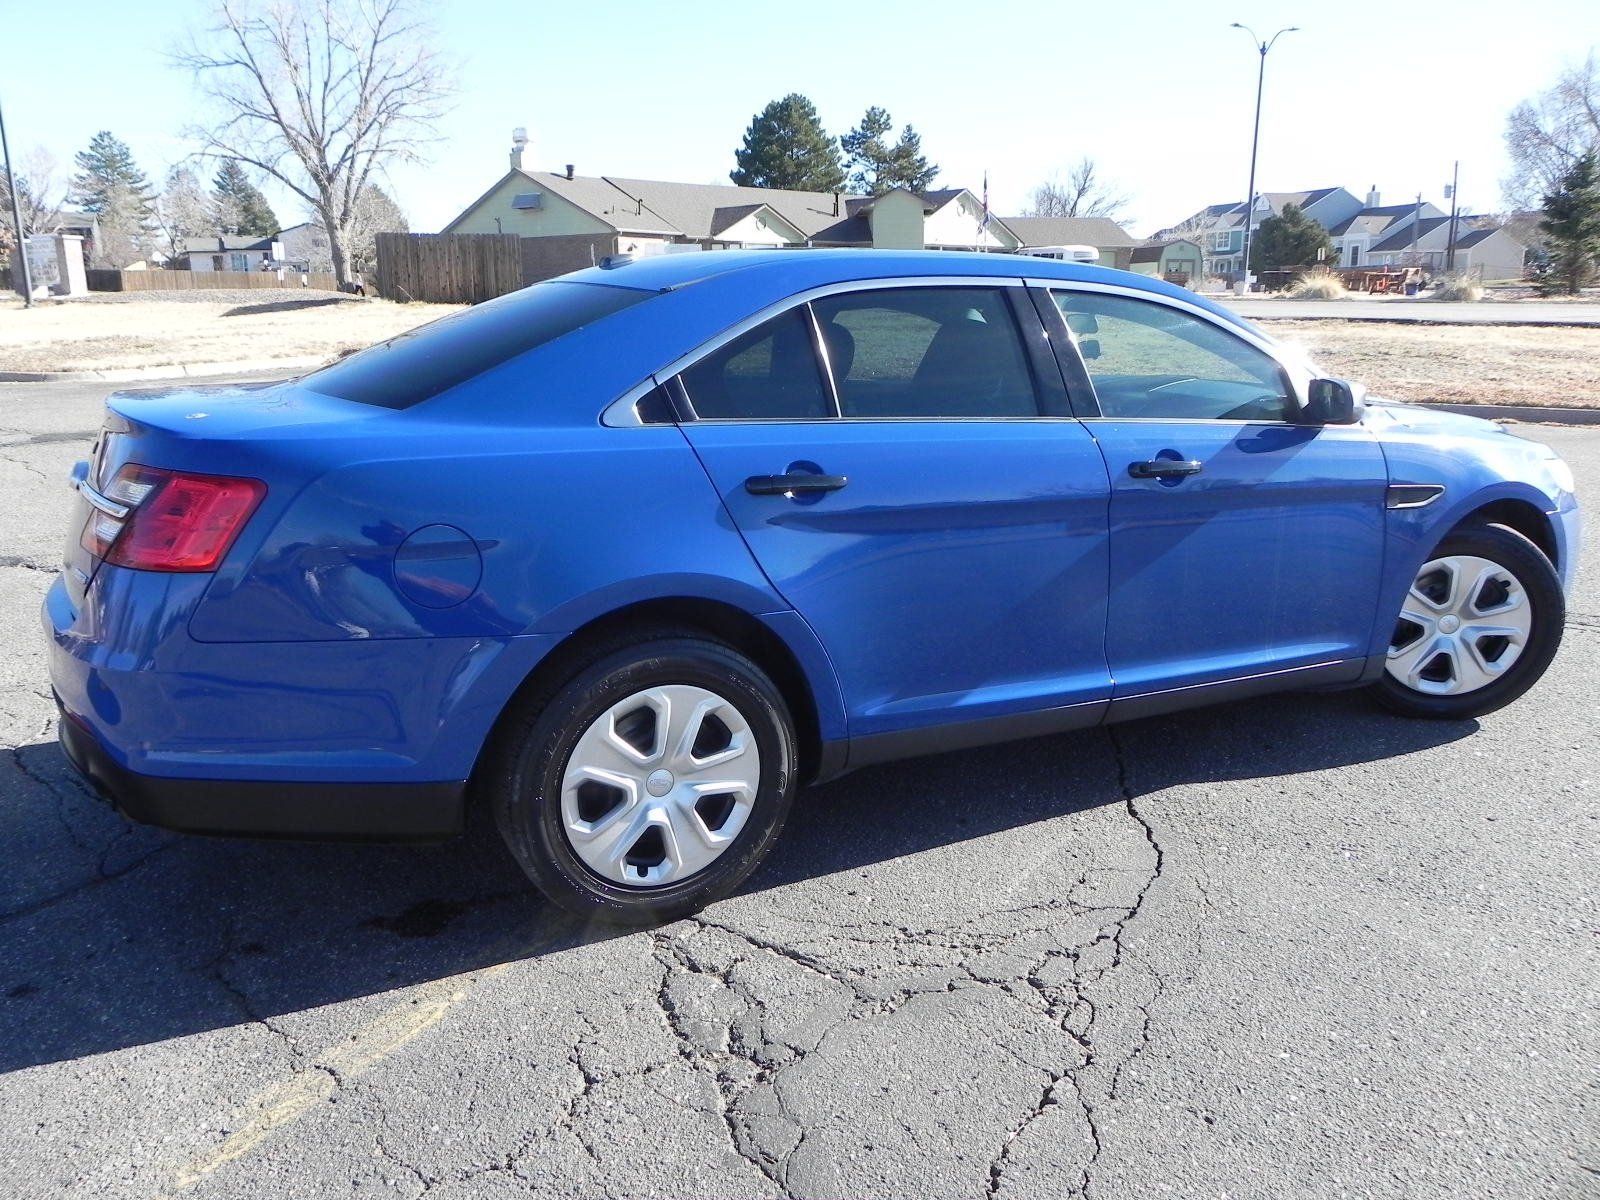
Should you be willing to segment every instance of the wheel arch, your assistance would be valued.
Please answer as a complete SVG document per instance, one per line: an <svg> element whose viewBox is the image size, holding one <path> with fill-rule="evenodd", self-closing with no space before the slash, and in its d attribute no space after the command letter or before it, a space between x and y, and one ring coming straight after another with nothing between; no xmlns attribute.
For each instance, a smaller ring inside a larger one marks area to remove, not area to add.
<svg viewBox="0 0 1600 1200"><path fill-rule="evenodd" d="M547 696L573 677L607 645L638 631L657 628L701 633L746 655L767 673L788 705L797 736L802 781L834 773L842 765L831 758L844 744L842 699L827 656L804 621L792 612L757 615L728 602L699 596L677 595L637 600L597 615L566 635L542 657L507 700L477 757L481 767L508 713L530 697Z"/></svg>
<svg viewBox="0 0 1600 1200"><path fill-rule="evenodd" d="M1484 523L1504 525L1525 537L1541 550L1559 574L1562 566L1561 550L1552 521L1541 507L1523 498L1509 497L1495 500L1482 504L1461 516L1444 535L1469 524Z"/></svg>

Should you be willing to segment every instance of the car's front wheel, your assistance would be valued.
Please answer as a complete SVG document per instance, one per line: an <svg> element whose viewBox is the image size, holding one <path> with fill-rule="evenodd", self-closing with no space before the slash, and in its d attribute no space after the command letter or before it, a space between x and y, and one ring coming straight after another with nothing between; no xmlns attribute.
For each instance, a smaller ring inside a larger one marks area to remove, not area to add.
<svg viewBox="0 0 1600 1200"><path fill-rule="evenodd" d="M578 914L627 923L652 923L679 918L734 890L760 862L780 831L792 802L796 769L795 733L779 690L756 664L726 645L694 635L656 636L606 651L548 696L531 697L504 722L487 778L491 804L507 845L531 879L551 900Z"/></svg>
<svg viewBox="0 0 1600 1200"><path fill-rule="evenodd" d="M1500 525L1471 525L1451 532L1421 567L1408 592L1390 639L1385 673L1372 687L1373 696L1387 708L1408 716L1463 719L1493 711L1517 699L1543 675L1559 646L1565 614L1563 591L1553 566L1540 550L1523 535Z"/></svg>

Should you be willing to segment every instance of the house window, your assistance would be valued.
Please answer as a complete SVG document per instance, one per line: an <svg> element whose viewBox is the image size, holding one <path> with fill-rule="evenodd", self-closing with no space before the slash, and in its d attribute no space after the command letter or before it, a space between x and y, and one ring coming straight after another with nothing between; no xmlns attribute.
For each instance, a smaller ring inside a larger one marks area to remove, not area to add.
<svg viewBox="0 0 1600 1200"><path fill-rule="evenodd" d="M1214 251L1226 251L1229 247L1230 234L1227 230L1213 233L1212 238L1212 247Z"/></svg>
<svg viewBox="0 0 1600 1200"><path fill-rule="evenodd" d="M1360 265L1361 250L1359 246L1352 244L1349 248L1349 265L1353 267Z"/></svg>
<svg viewBox="0 0 1600 1200"><path fill-rule="evenodd" d="M230 263L229 269L238 272L245 272L249 270L249 259L247 254L235 252L229 255Z"/></svg>

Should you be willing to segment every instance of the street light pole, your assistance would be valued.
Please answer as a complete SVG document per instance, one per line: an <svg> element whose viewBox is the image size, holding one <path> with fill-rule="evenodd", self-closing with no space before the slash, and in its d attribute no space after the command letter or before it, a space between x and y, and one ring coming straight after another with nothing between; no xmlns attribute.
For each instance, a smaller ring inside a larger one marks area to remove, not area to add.
<svg viewBox="0 0 1600 1200"><path fill-rule="evenodd" d="M17 190L3 119L3 112L0 112L0 154L4 155L7 183L11 202L16 244L15 253L20 261L25 307L33 308L33 292L30 266L27 256Z"/></svg>
<svg viewBox="0 0 1600 1200"><path fill-rule="evenodd" d="M1298 31L1298 27L1287 27L1279 30L1268 40L1263 40L1249 26L1235 22L1231 27L1247 31L1259 54L1258 83L1254 120L1247 201L1246 221L1243 248L1243 269L1248 292L1251 270L1250 254L1254 221L1255 183L1266 56L1278 38L1285 33Z"/></svg>

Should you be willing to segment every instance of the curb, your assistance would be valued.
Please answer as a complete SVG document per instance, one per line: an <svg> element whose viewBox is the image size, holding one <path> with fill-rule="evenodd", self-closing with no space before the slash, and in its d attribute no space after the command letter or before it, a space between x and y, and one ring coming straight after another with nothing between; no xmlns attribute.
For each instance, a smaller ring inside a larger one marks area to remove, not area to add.
<svg viewBox="0 0 1600 1200"><path fill-rule="evenodd" d="M1497 421L1510 420L1519 422L1584 426L1600 425L1600 408L1585 408L1542 406L1435 403L1418 403L1417 407L1440 410Z"/></svg>
<svg viewBox="0 0 1600 1200"><path fill-rule="evenodd" d="M1491 318L1463 320L1427 315L1320 314L1312 315L1281 311L1255 312L1246 307L1223 304L1227 310L1242 318L1253 321L1293 320L1298 321L1343 321L1357 323L1416 325L1461 328L1489 327L1504 328L1549 328L1572 329L1600 328L1600 320L1589 318L1551 319L1547 318L1517 319L1495 319Z"/></svg>
<svg viewBox="0 0 1600 1200"><path fill-rule="evenodd" d="M305 369L322 365L330 360L325 356L286 359L180 364L145 367L51 372L26 372L0 371L0 383L91 381L116 382L153 379L199 378L250 373L273 370Z"/></svg>

